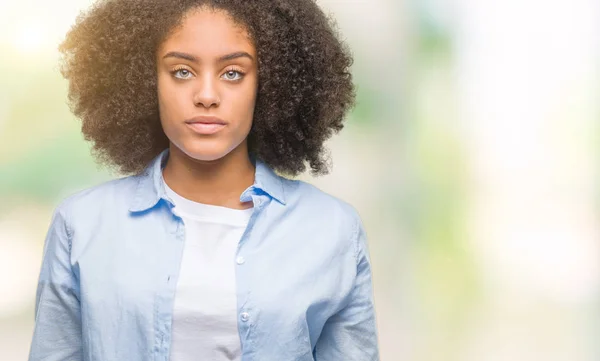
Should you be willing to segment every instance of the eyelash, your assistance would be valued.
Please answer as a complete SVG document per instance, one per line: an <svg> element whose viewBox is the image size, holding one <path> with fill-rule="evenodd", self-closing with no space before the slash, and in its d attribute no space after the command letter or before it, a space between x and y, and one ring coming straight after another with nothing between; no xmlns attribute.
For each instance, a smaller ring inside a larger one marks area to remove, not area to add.
<svg viewBox="0 0 600 361"><path fill-rule="evenodd" d="M185 67L178 67L170 71L171 75L177 79L180 80L184 80L186 79L178 78L175 75L182 70L185 70L191 73L191 71Z"/></svg>
<svg viewBox="0 0 600 361"><path fill-rule="evenodd" d="M226 69L223 74L226 74L232 72L238 73L240 75L240 79L230 80L227 81L233 82L237 82L241 80L242 80L245 75L245 72L244 72L239 69L235 67L231 67L231 68ZM192 72L186 67L178 67L169 72L173 75L172 76L179 80L185 80L188 78L179 78L175 76L179 71L185 70L191 74Z"/></svg>
<svg viewBox="0 0 600 361"><path fill-rule="evenodd" d="M245 73L238 68L234 67L231 67L224 71L224 74L226 74L230 72L234 72L239 74L240 78L235 80L228 80L232 82L237 82L242 80L244 78L245 74Z"/></svg>

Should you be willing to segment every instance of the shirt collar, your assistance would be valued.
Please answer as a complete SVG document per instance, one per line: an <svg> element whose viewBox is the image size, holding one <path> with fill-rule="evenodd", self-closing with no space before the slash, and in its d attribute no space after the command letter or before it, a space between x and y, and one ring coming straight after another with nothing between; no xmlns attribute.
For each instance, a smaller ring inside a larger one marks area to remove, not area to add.
<svg viewBox="0 0 600 361"><path fill-rule="evenodd" d="M168 158L169 150L166 149L153 159L142 173L137 176L138 180L137 185L131 206L129 210L132 212L143 212L153 207L162 199L167 199L162 177L162 171ZM282 177L278 175L268 166L258 159L252 158L255 168L255 179L254 184L241 194L244 195L249 191L257 189L261 190L285 206L285 200L284 181Z"/></svg>

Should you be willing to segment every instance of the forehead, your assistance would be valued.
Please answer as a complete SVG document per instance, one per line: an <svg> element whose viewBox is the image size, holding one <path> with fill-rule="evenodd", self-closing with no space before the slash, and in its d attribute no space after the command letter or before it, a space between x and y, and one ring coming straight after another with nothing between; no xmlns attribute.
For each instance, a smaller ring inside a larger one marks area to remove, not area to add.
<svg viewBox="0 0 600 361"><path fill-rule="evenodd" d="M186 14L182 20L181 25L175 28L165 40L161 46L160 51L165 53L173 50L189 52L200 57L205 56L218 56L236 51L245 51L253 54L255 51L254 46L248 33L243 26L235 22L227 12L214 9L203 8L193 10Z"/></svg>

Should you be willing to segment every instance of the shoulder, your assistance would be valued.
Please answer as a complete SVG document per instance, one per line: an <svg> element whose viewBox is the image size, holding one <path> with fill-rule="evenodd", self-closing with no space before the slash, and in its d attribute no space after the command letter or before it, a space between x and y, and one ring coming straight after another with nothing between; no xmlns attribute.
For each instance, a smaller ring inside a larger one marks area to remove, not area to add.
<svg viewBox="0 0 600 361"><path fill-rule="evenodd" d="M101 212L111 208L116 210L129 205L135 193L138 182L138 176L130 176L116 179L115 179L78 191L63 199L56 208L55 212L55 216L59 216L67 222L67 224L81 216L97 215Z"/></svg>
<svg viewBox="0 0 600 361"><path fill-rule="evenodd" d="M299 180L287 180L291 183L287 188L286 198L289 206L298 211L297 213L303 215L303 220L310 219L312 224L317 224L323 227L336 230L336 233L343 234L343 239L355 241L362 230L362 220L356 208L349 203L307 182Z"/></svg>
<svg viewBox="0 0 600 361"><path fill-rule="evenodd" d="M338 216L354 223L360 221L360 217L355 207L343 200L325 191L310 183L299 180L294 180L295 186L288 192L288 196L291 202L296 203L300 206L319 210L322 213L332 216Z"/></svg>

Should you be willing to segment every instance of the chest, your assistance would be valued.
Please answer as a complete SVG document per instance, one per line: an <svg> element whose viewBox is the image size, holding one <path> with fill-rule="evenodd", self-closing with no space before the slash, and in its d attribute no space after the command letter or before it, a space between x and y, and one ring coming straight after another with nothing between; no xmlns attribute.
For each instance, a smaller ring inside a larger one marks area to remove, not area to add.
<svg viewBox="0 0 600 361"><path fill-rule="evenodd" d="M191 228L177 218L164 216L137 218L125 223L99 226L96 231L86 236L84 248L80 249L77 261L80 272L81 300L85 310L83 316L91 327L90 332L97 332L107 337L111 334L146 335L149 345L157 344L154 338L160 339L159 345L168 345L172 333L173 315L180 300L206 308L227 305L227 309L237 321L242 344L266 339L275 340L280 347L311 349L327 319L341 307L352 287L355 265L353 250L337 231L318 224L300 224L254 217L244 230L220 239L229 245L219 243L219 237L208 237L215 247L202 242L202 237L212 233L207 229L204 234L202 227Z"/></svg>

